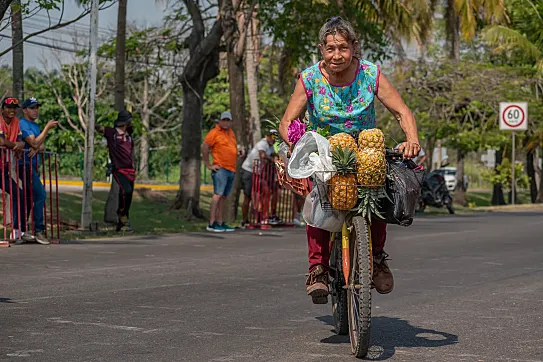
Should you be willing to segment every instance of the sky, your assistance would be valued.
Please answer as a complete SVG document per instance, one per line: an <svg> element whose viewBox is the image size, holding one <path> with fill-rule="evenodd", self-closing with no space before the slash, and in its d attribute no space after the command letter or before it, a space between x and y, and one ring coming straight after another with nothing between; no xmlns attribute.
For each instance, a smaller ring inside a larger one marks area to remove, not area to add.
<svg viewBox="0 0 543 362"><path fill-rule="evenodd" d="M45 68L44 62L47 62L47 67L52 68L58 67L57 57L62 61L70 61L74 55L70 52L50 49L42 44L49 45L73 50L79 47L88 47L88 37L90 18L86 16L77 22L62 29L47 32L30 40L43 45L25 43L24 47L25 69L30 67ZM161 24L164 14L164 7L155 5L155 0L128 0L127 15L127 23L139 26L156 26ZM110 34L115 34L118 6L115 2L113 6L99 12L99 36L103 39ZM48 20L46 11L42 11L36 15L23 20L23 31L25 35L47 27ZM77 6L74 0L66 0L66 6L63 20L67 21L76 17L80 14L82 9ZM12 39L0 37L0 51L9 48ZM11 65L11 52L1 57L0 65ZM50 13L52 18L58 21L61 12L55 11ZM7 36L11 36L11 29L9 27L0 33ZM73 34L78 34L75 39ZM5 18L3 24L5 25Z"/></svg>

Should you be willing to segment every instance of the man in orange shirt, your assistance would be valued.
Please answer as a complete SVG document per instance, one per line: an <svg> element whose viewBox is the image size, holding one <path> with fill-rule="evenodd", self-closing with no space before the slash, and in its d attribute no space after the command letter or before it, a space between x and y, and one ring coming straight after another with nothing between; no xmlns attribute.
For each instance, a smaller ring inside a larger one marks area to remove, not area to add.
<svg viewBox="0 0 543 362"><path fill-rule="evenodd" d="M211 200L210 215L210 221L206 229L211 232L228 232L236 230L223 222L224 201L232 190L235 174L238 155L243 157L243 150L238 151L236 136L231 128L232 122L232 116L230 112L223 112L218 123L207 135L202 146L202 151L204 162L207 168L212 171L214 194ZM210 164L209 157L210 151L213 157L213 164Z"/></svg>

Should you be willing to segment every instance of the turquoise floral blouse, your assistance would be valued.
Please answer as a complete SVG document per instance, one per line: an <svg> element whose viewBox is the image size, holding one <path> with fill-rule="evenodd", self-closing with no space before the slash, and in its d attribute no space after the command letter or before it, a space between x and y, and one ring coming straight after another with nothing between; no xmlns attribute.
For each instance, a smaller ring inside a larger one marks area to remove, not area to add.
<svg viewBox="0 0 543 362"><path fill-rule="evenodd" d="M351 84L339 86L331 84L321 71L320 62L304 70L300 76L303 83L308 101L309 124L308 128L316 131L317 127L324 128L329 125L331 135L343 132L355 135L365 129L375 128L375 117L374 98L377 93L380 67L365 60L360 60L355 79Z"/></svg>

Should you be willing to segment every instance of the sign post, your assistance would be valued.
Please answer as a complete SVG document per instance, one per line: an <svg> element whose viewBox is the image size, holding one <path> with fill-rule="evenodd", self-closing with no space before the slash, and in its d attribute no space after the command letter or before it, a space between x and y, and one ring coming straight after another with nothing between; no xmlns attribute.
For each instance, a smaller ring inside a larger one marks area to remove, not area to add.
<svg viewBox="0 0 543 362"><path fill-rule="evenodd" d="M512 103L500 102L500 130L512 130L512 157L511 161L512 165L511 204L515 204L515 190L516 186L515 163L516 156L515 133L516 130L527 130L528 107L526 102L520 102Z"/></svg>

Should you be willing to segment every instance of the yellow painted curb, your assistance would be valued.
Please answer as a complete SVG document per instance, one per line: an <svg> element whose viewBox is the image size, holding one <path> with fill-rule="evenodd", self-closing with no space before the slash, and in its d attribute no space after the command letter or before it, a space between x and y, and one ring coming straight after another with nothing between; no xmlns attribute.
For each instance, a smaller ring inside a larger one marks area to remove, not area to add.
<svg viewBox="0 0 543 362"><path fill-rule="evenodd" d="M137 189L148 188L153 190L176 191L179 189L179 185L161 185L145 184L141 184L136 183L134 188ZM79 181L75 181L59 180L58 183L59 185L70 186L76 186L83 187L83 182ZM106 182L93 182L93 187L110 187L110 183ZM200 189L203 191L212 191L214 186L210 185L202 185Z"/></svg>

